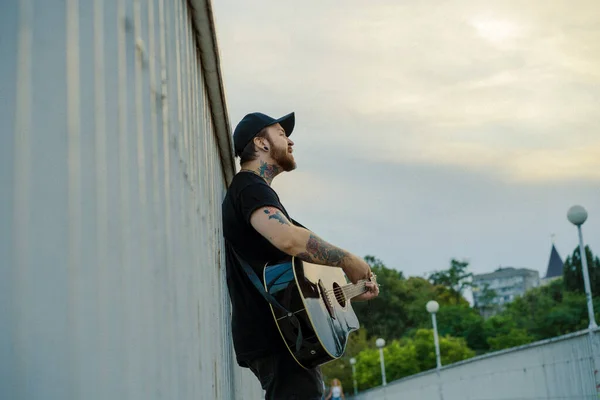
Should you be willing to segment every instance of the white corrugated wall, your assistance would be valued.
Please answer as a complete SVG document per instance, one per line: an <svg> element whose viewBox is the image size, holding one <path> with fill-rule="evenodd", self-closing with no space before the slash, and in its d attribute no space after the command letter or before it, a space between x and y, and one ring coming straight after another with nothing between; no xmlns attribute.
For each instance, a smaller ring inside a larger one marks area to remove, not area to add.
<svg viewBox="0 0 600 400"><path fill-rule="evenodd" d="M214 27L196 25L211 19L209 2L174 0L4 0L1 5L0 24L0 399L258 399L262 395L254 379L233 363L229 326L229 301L225 285L221 235L220 204L233 169L227 132L214 126L229 126L214 97L221 84L200 53L217 54L216 48L204 49L198 33Z"/></svg>
<svg viewBox="0 0 600 400"><path fill-rule="evenodd" d="M405 399L438 400L597 400L600 396L600 330L595 330L593 335L587 330L519 347L485 355L442 367L439 380L435 370L430 371L389 383L388 386L375 388L364 392L355 397L356 400L386 400Z"/></svg>

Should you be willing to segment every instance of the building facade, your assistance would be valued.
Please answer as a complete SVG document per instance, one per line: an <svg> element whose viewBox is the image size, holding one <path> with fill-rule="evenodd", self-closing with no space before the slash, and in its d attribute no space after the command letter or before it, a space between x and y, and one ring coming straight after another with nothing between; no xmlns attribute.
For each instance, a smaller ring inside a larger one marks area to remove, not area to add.
<svg viewBox="0 0 600 400"><path fill-rule="evenodd" d="M221 224L221 202L235 169L210 0L203 0L10 0L2 2L0 17L0 268L0 399L22 400L107 399L260 399L262 391L250 372L235 365L230 336L230 306L226 287Z"/></svg>
<svg viewBox="0 0 600 400"><path fill-rule="evenodd" d="M523 268L505 267L501 267L492 273L473 275L473 295L475 307L481 309L491 308L496 309L500 309L504 305L523 295L526 291L540 285L539 271Z"/></svg>

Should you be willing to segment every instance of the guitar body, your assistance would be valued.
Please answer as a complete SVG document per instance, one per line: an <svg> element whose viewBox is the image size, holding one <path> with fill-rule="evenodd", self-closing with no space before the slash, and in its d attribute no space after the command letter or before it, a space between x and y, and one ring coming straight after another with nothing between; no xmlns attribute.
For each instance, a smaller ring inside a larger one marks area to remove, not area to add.
<svg viewBox="0 0 600 400"><path fill-rule="evenodd" d="M294 258L289 262L264 267L264 287L280 304L297 317L297 321L276 307L271 306L274 318L285 344L296 361L303 367L309 369L326 363L341 357L346 347L349 333L359 328L359 322L351 306L349 298L343 294L342 286L347 285L347 279L341 268L315 265ZM298 330L294 324L300 322L302 335L301 346L297 350Z"/></svg>

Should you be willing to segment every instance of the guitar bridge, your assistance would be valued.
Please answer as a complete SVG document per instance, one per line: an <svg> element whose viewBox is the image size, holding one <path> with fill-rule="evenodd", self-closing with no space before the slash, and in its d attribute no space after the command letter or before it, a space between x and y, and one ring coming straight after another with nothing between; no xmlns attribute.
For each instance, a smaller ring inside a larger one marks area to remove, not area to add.
<svg viewBox="0 0 600 400"><path fill-rule="evenodd" d="M336 319L333 311L333 307L330 300L329 296L321 280L319 280L318 284L320 295L321 298L329 314L332 319Z"/></svg>

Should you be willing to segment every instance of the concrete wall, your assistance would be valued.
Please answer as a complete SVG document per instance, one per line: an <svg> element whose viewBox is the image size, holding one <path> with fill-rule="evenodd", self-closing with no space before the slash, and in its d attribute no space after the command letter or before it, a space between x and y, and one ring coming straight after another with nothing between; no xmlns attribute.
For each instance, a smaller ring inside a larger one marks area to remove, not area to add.
<svg viewBox="0 0 600 400"><path fill-rule="evenodd" d="M598 371L600 364L600 331L596 330L594 337L585 331L475 358L441 368L440 380L434 370L389 383L386 387L375 388L353 397L357 400L388 399L451 400L535 400L548 399L591 400L600 398L595 376L600 380Z"/></svg>
<svg viewBox="0 0 600 400"><path fill-rule="evenodd" d="M262 392L248 372L237 367L233 361L229 325L229 301L225 285L221 233L220 204L233 170L227 119L223 112L216 49L197 39L201 30L214 32L209 4L201 1L159 0L3 0L0 24L0 399L22 400L109 399L259 399Z"/></svg>

